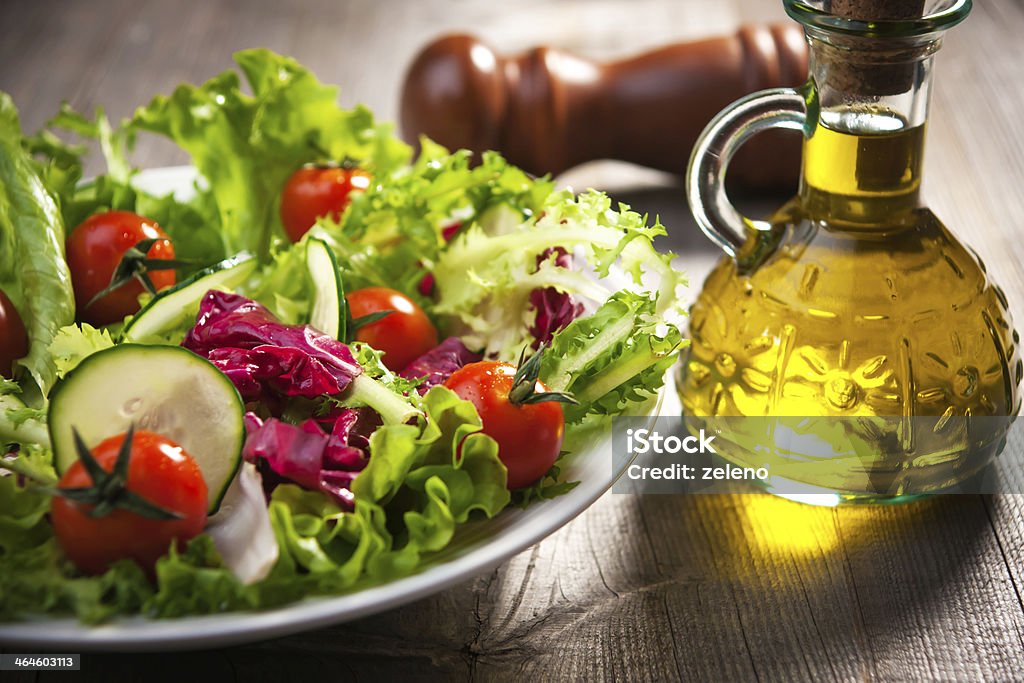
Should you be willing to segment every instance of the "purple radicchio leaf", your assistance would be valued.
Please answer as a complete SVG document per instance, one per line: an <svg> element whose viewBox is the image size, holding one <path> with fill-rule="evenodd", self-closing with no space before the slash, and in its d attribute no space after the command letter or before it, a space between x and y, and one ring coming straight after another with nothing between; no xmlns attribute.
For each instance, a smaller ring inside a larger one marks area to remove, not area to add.
<svg viewBox="0 0 1024 683"><path fill-rule="evenodd" d="M418 388L419 393L425 393L432 387L444 383L454 372L467 364L481 360L482 356L469 350L458 337L449 337L437 346L415 360L399 373L402 378L411 380L425 378Z"/></svg>
<svg viewBox="0 0 1024 683"><path fill-rule="evenodd" d="M567 326L584 311L584 306L580 303L575 302L570 294L549 287L534 289L530 294L530 303L536 311L534 323L529 330L534 339L532 346L535 349L550 342L555 334ZM572 256L564 249L559 247L546 250L537 259L538 266L555 254L555 265L564 268L572 268Z"/></svg>
<svg viewBox="0 0 1024 683"><path fill-rule="evenodd" d="M350 484L368 463L369 434L380 424L378 416L370 409L344 409L334 423L330 434L326 433L315 420L308 420L297 426L273 418L263 421L250 412L246 417L247 438L243 454L245 460L255 464L263 476L265 493L269 496L277 485L284 483L294 483L308 490L320 491L332 497L343 509L352 510L355 503Z"/></svg>
<svg viewBox="0 0 1024 683"><path fill-rule="evenodd" d="M185 337L182 346L210 360L229 377L246 401L265 399L271 396L302 396L310 398L342 392L363 371L345 344L308 326L291 326L282 324L263 305L240 296L218 291L209 291L202 301L196 324Z"/></svg>

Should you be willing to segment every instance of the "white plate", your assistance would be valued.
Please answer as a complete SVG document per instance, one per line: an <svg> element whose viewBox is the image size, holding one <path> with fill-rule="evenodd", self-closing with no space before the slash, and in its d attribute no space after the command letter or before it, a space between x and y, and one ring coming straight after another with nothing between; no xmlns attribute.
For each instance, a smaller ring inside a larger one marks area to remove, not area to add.
<svg viewBox="0 0 1024 683"><path fill-rule="evenodd" d="M436 556L417 574L337 597L315 597L272 610L152 621L141 617L119 618L100 626L85 626L72 619L41 618L0 625L0 644L68 650L144 651L210 648L268 639L355 619L417 600L482 574L549 535L581 513L611 487L626 467L614 469L610 441L606 434L572 456L562 474L565 481L580 481L578 486L564 496L530 505L527 509L508 509L494 519L464 525L457 533L450 546ZM189 166L144 171L137 179L138 186L160 195L172 191L180 196L190 193L196 175ZM672 412L676 399L673 391L666 391L649 406L649 414Z"/></svg>

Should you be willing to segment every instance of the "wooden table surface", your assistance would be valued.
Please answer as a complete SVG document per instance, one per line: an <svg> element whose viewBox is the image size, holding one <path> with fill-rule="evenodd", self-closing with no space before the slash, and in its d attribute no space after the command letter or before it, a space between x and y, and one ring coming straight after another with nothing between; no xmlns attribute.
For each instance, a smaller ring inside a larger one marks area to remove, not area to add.
<svg viewBox="0 0 1024 683"><path fill-rule="evenodd" d="M905 680L916 679L1006 680L1024 678L1024 504L1018 496L956 496L903 506L842 509L809 508L761 495L640 497L608 494L562 530L486 575L420 602L355 622L270 642L218 651L159 655L86 655L83 672L95 680L152 680L218 676L220 680L481 679ZM4 0L0 5L0 88L13 94L27 129L34 129L66 99L80 109L101 105L116 118L183 80L198 81L228 67L233 50L260 45L293 55L342 89L343 103L365 102L385 118L394 118L403 69L419 47L446 29L472 30L505 51L547 42L602 57L627 54L657 44L732 30L742 22L783 19L780 0L577 0L505 3L470 0L319 0L315 2L218 0ZM1009 296L1019 326L1024 320L1024 256L1020 227L1024 222L1024 40L1024 2L979 0L971 18L949 35L939 59L927 159L926 197L933 209L979 252ZM602 163L571 171L564 180L578 187L598 185L642 210L660 214L696 286L718 254L693 226L676 180L622 165ZM140 166L181 163L174 150L146 141L135 156Z"/></svg>

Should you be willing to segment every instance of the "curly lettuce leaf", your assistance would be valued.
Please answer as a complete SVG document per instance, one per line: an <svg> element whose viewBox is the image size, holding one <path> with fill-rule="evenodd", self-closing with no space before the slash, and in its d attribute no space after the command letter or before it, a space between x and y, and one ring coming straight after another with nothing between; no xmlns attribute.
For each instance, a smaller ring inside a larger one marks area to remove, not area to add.
<svg viewBox="0 0 1024 683"><path fill-rule="evenodd" d="M47 121L42 130L24 139L23 145L33 156L48 187L56 198L69 231L95 212L107 210L134 210L136 191L129 183L134 173L127 156L134 140L134 134L128 127L113 127L102 109L98 107L92 121L64 102L56 115ZM57 136L57 132L99 144L108 172L88 181L83 181L85 159L89 148L83 144L66 142Z"/></svg>
<svg viewBox="0 0 1024 683"><path fill-rule="evenodd" d="M41 543L49 537L49 526L45 518L49 510L49 497L32 490L26 476L39 482L53 483L57 480L47 450L37 447L24 447L15 455L3 456L4 467L12 470L0 469L0 547L3 551L0 555L12 553L21 548ZM22 476L15 475L12 471L23 472Z"/></svg>
<svg viewBox="0 0 1024 683"><path fill-rule="evenodd" d="M56 370L48 352L48 347L58 329L73 322L75 306L69 269L64 258L64 224L56 203L44 184L27 152L22 148L22 133L17 111L8 95L0 92L0 287L11 300L24 321L30 341L29 355L17 364L28 372L44 397L56 380Z"/></svg>
<svg viewBox="0 0 1024 683"><path fill-rule="evenodd" d="M41 544L20 549L16 552L0 555L0 572L5 578L5 590L0 592L0 619L7 620L18 618L29 612L71 613L85 624L101 623L118 614L139 612L152 591L142 570L133 562L122 560L101 576L68 578L64 560L54 537Z"/></svg>
<svg viewBox="0 0 1024 683"><path fill-rule="evenodd" d="M169 554L158 561L156 567L157 582L156 589L143 606L144 611L155 617L172 618L195 614L206 614L232 610L255 609L260 606L260 592L244 584L232 573L224 567L215 545L210 536L202 535L192 540L183 553L171 547Z"/></svg>
<svg viewBox="0 0 1024 683"><path fill-rule="evenodd" d="M388 369L383 362L383 353L376 350L364 342L350 342L349 347L365 373L396 393L406 396L413 405L419 407L419 396L415 390L421 385L421 380L417 377L411 378L405 377Z"/></svg>
<svg viewBox="0 0 1024 683"><path fill-rule="evenodd" d="M560 267L551 251L560 248L581 255L596 276L607 277L615 266L627 275L637 291L657 291L656 314L668 320L680 317L679 290L687 281L671 267L672 254L655 251L652 240L665 233L661 224L647 225L647 218L620 204L613 210L611 200L603 193L592 191L576 196L566 189L547 196L541 217L530 219L499 234L490 234L477 224L462 232L441 255L434 271L439 298L435 311L455 321L467 345L513 361L522 349L534 341L530 329L535 314L529 302L533 290L549 288L598 303L604 302L612 291L588 273Z"/></svg>
<svg viewBox="0 0 1024 683"><path fill-rule="evenodd" d="M321 84L311 72L291 59L263 49L241 51L234 55L252 94L245 94L238 73L230 69L199 86L182 84L169 96L159 96L137 111L132 123L139 129L166 136L187 151L208 185L219 215L219 224L227 253L249 250L268 261L274 242L284 236L277 210L278 197L289 175L306 162L353 159L381 178L409 160L411 150L392 135L388 127L376 124L369 110L361 107L349 111L338 107L338 88Z"/></svg>
<svg viewBox="0 0 1024 683"><path fill-rule="evenodd" d="M21 398L12 394L0 395L0 449L6 444L14 443L24 445L33 444L48 445L50 436L41 410L27 406Z"/></svg>
<svg viewBox="0 0 1024 683"><path fill-rule="evenodd" d="M86 358L95 353L114 346L114 342L108 330L99 330L85 323L62 327L55 336L49 347L49 351L55 365L58 377L62 379L73 370Z"/></svg>
<svg viewBox="0 0 1024 683"><path fill-rule="evenodd" d="M304 240L294 247L274 249L268 262L241 291L266 307L280 320L286 324L294 325L307 323L311 314L312 289L306 258L307 251Z"/></svg>
<svg viewBox="0 0 1024 683"><path fill-rule="evenodd" d="M419 285L432 269L448 243L448 231L473 221L482 220L498 207L504 207L521 219L540 211L553 186L547 178L533 179L495 153L485 153L479 166L471 166L471 155L465 151L451 153L427 139L422 139L420 155L413 165L393 174L354 199L339 224L323 218L312 234L331 245L352 289L370 286L386 286L400 290L425 307L430 303L419 290Z"/></svg>
<svg viewBox="0 0 1024 683"><path fill-rule="evenodd" d="M42 130L24 138L22 144L35 159L44 182L57 199L67 226L75 226L107 201L106 208L114 208L113 203L126 205L130 201L124 196L133 194L129 181L134 172L126 158L134 140L133 132L125 127L114 128L99 107L91 121L64 102L58 113L47 122ZM58 136L57 132L97 142L107 165L103 190L95 190L95 183L83 183L84 160L89 148L84 144L67 142Z"/></svg>

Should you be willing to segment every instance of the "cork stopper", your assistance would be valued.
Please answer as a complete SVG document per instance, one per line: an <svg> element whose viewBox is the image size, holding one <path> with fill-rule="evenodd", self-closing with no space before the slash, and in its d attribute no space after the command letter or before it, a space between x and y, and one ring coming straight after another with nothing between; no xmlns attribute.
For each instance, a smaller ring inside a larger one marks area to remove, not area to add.
<svg viewBox="0 0 1024 683"><path fill-rule="evenodd" d="M925 0L831 0L828 10L833 15L849 19L865 21L884 20L914 19L924 17Z"/></svg>
<svg viewBox="0 0 1024 683"><path fill-rule="evenodd" d="M913 85L915 64L888 61L880 55L873 59L865 53L864 59L832 58L829 65L829 81L832 86L840 91L882 96L904 93ZM827 0L825 9L832 15L852 20L869 21L904 20L924 17L926 0ZM836 47L857 51L865 48L845 39L834 40Z"/></svg>

